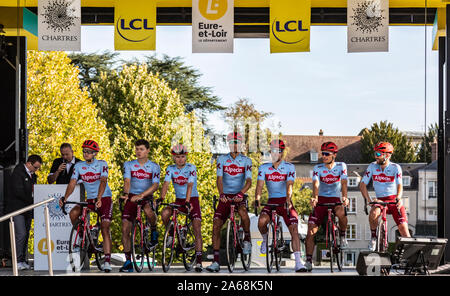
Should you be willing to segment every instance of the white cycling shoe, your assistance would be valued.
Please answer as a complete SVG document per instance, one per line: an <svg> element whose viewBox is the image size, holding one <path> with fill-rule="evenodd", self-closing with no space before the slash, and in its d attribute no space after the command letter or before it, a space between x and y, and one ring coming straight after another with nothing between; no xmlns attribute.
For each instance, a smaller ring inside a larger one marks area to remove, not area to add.
<svg viewBox="0 0 450 296"><path fill-rule="evenodd" d="M368 246L369 251L375 251L377 242L377 239L375 238L371 238L371 239Z"/></svg>
<svg viewBox="0 0 450 296"><path fill-rule="evenodd" d="M103 270L107 273L111 272L112 270L111 266L109 262L105 262L103 266Z"/></svg>
<svg viewBox="0 0 450 296"><path fill-rule="evenodd" d="M263 240L261 244L260 251L261 254L266 254L267 245L267 241L265 241Z"/></svg>
<svg viewBox="0 0 450 296"><path fill-rule="evenodd" d="M244 241L243 244L243 254L247 255L250 254L251 254L252 245L251 242L247 241Z"/></svg>
<svg viewBox="0 0 450 296"><path fill-rule="evenodd" d="M295 272L306 272L308 271L306 266L303 263L301 259L299 262L296 262L295 267Z"/></svg>
<svg viewBox="0 0 450 296"><path fill-rule="evenodd" d="M206 268L207 271L212 272L218 272L220 271L220 267L219 263L214 261L212 264L207 267Z"/></svg>
<svg viewBox="0 0 450 296"><path fill-rule="evenodd" d="M311 272L313 268L313 266L312 262L308 261L306 261L304 265L307 271L307 272Z"/></svg>

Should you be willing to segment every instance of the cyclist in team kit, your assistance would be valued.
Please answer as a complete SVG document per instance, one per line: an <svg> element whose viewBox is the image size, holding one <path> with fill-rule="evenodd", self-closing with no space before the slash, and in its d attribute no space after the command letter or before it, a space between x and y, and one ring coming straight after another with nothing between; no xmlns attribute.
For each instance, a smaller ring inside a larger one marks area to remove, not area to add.
<svg viewBox="0 0 450 296"><path fill-rule="evenodd" d="M267 188L269 197L268 204L276 204L280 205L276 209L278 215L282 216L290 232L292 239L292 248L294 252L295 260L295 272L305 272L306 268L301 260L300 245L300 241L298 231L298 215L292 203L292 191L296 175L295 166L292 164L283 160L284 157L285 145L282 140L273 140L270 144L272 162L263 164L259 167L258 172L257 185L255 195L255 208L259 207L259 203L263 187L265 181ZM267 226L271 219L271 208L266 206L261 212L258 222L258 227L263 239L261 246L261 253L265 254L268 241L268 231Z"/></svg>
<svg viewBox="0 0 450 296"><path fill-rule="evenodd" d="M314 210L309 218L308 225L308 230L306 240L306 261L305 265L308 271L312 271L312 257L314 249L314 236L317 234L318 228L322 223L324 218L329 210L325 207L316 207L317 204L328 203L337 203L342 201L343 205L335 206L334 211L339 220L339 226L341 237L341 248L346 248L348 245L346 238L346 232L348 220L346 216L344 207L348 206L349 202L347 196L347 167L345 163L335 161L338 150L337 144L330 142L326 142L321 145L321 150L323 163L319 164L314 167L312 179L313 183L313 196L311 200L311 205Z"/></svg>
<svg viewBox="0 0 450 296"><path fill-rule="evenodd" d="M244 231L243 254L251 254L250 221L246 206L246 202L244 194L248 191L252 183L252 163L251 159L245 156L240 152L243 139L239 133L235 132L231 132L227 137L227 141L230 149L230 153L219 157L216 162L217 170L217 178L216 182L220 198L214 217L213 224L213 238L212 236L214 257L213 262L206 269L211 272L218 272L220 269L219 259L220 239L221 228L230 215L230 206L231 202L237 203L238 213L240 215Z"/></svg>
<svg viewBox="0 0 450 296"><path fill-rule="evenodd" d="M175 204L189 208L190 214L190 218L192 222L195 239L196 261L195 271L200 272L203 270L202 261L202 250L203 246L202 242L201 225L201 212L199 200L199 195L197 189L197 174L195 165L187 163L187 158L188 150L184 145L178 144L173 147L171 151L175 164L167 167L164 182L161 191L161 202L165 197L172 181L175 191L176 199ZM167 207L162 210L161 217L163 222L166 227L170 221L173 211L171 207ZM186 209L182 207L178 211L186 213ZM172 237L169 241L170 243L173 239Z"/></svg>
<svg viewBox="0 0 450 296"><path fill-rule="evenodd" d="M398 227L401 236L406 237L410 237L407 218L406 211L402 203L403 188L402 181L402 169L399 165L390 161L392 155L394 151L394 147L389 142L380 142L374 146L374 154L376 161L370 164L365 173L360 184L360 191L367 202L375 201L392 202L396 201L397 205L387 205L388 209L387 213L392 215ZM371 230L371 239L369 243L369 250L375 251L377 238L376 237L378 221L381 214L382 206L378 205L374 205L371 209L369 217L369 222ZM376 200L371 200L366 187L372 179L376 197Z"/></svg>
<svg viewBox="0 0 450 296"><path fill-rule="evenodd" d="M137 216L137 209L138 203L144 198L149 197L152 199L142 202L145 214L149 220L151 229L151 239L150 243L152 247L157 244L158 237L157 228L157 218L149 202L153 202L153 193L158 190L160 179L160 169L159 165L151 161L148 157L150 150L150 146L148 141L142 139L135 142L135 154L137 159L130 161L124 162L124 182L123 193L121 197L125 203L122 214L122 240L126 261L119 271L122 272L133 272L133 265L131 261L131 240L130 235L133 223Z"/></svg>
<svg viewBox="0 0 450 296"><path fill-rule="evenodd" d="M96 157L100 149L98 144L94 141L90 140L86 140L82 145L84 161L76 163L74 169L71 179L67 187L64 197L60 199L59 203L60 207L63 207L68 198L74 191L78 179L81 179L84 185L89 209L96 212L101 218L101 229L103 240L103 246L105 258L103 269L106 273L112 271L110 263L112 242L111 238L110 229L113 205L112 200L112 194L108 184L108 166L105 160L97 160ZM76 205L72 209L69 214L72 224L75 225L78 221L82 213L80 205Z"/></svg>

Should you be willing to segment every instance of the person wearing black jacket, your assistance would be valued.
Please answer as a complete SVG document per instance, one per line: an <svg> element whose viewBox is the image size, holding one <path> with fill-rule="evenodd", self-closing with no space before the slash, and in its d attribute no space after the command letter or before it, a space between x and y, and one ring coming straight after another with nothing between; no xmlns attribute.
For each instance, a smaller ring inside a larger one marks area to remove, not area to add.
<svg viewBox="0 0 450 296"><path fill-rule="evenodd" d="M38 155L30 155L25 163L20 163L15 167L11 176L11 186L10 197L8 203L8 208L10 212L16 211L33 204L33 187L37 182L37 177L35 173L42 166L42 158ZM21 270L30 268L26 261L28 245L29 234L33 217L33 211L31 210L16 216L13 218L14 224L17 255L18 269Z"/></svg>
<svg viewBox="0 0 450 296"><path fill-rule="evenodd" d="M60 147L61 158L58 158L54 160L47 179L48 183L53 184L56 180L56 184L68 184L72 175L75 164L81 160L75 157L73 152L72 147L69 143L63 143Z"/></svg>

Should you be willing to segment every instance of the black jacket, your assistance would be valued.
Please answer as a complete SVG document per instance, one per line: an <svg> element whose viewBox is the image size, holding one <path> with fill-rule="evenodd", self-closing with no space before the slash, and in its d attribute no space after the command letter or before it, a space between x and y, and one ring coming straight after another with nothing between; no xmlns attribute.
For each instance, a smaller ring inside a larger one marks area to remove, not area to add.
<svg viewBox="0 0 450 296"><path fill-rule="evenodd" d="M9 195L7 205L9 212L15 211L21 209L34 203L33 196L33 185L37 183L37 178L36 174L32 174L32 178L26 171L25 164L19 163L14 169L11 175L10 180L10 184ZM31 213L33 211L28 211Z"/></svg>
<svg viewBox="0 0 450 296"><path fill-rule="evenodd" d="M58 176L56 180L56 184L67 184L70 182L71 176L72 176L75 164L72 164L70 168L68 174L66 170L63 170ZM50 173L55 173L59 167L63 162L63 158L58 158L53 161L53 162L52 166L50 170ZM76 158L75 159L75 163L81 161L80 159Z"/></svg>

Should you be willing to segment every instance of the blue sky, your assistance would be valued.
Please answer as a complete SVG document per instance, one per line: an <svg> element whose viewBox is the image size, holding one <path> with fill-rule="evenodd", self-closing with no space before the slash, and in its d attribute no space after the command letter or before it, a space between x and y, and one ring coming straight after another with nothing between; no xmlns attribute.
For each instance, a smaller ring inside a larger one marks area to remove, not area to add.
<svg viewBox="0 0 450 296"><path fill-rule="evenodd" d="M156 51L119 51L123 59L139 58L153 54L183 57L186 64L194 67L202 73L201 85L213 87L214 93L222 99L222 105L229 106L242 97L247 97L260 110L274 113L273 121L281 123L281 132L288 134L317 135L320 129L324 129L325 135L344 136L357 135L361 129L381 120L387 120L403 131L414 131L425 132L425 68L427 75L426 81L427 85L427 126L437 121L438 117L438 56L437 51L431 51L431 26L427 31L427 62L425 67L425 32L423 26L416 27L390 26L390 51L386 53L347 53L347 28L343 26L312 26L311 31L311 53L293 53L269 54L269 39L234 39L234 54L191 54L191 26L158 26L157 31ZM100 52L104 50L114 50L114 31L112 26L82 26L82 52ZM209 117L210 123L219 131L225 131L226 127L216 113Z"/></svg>

